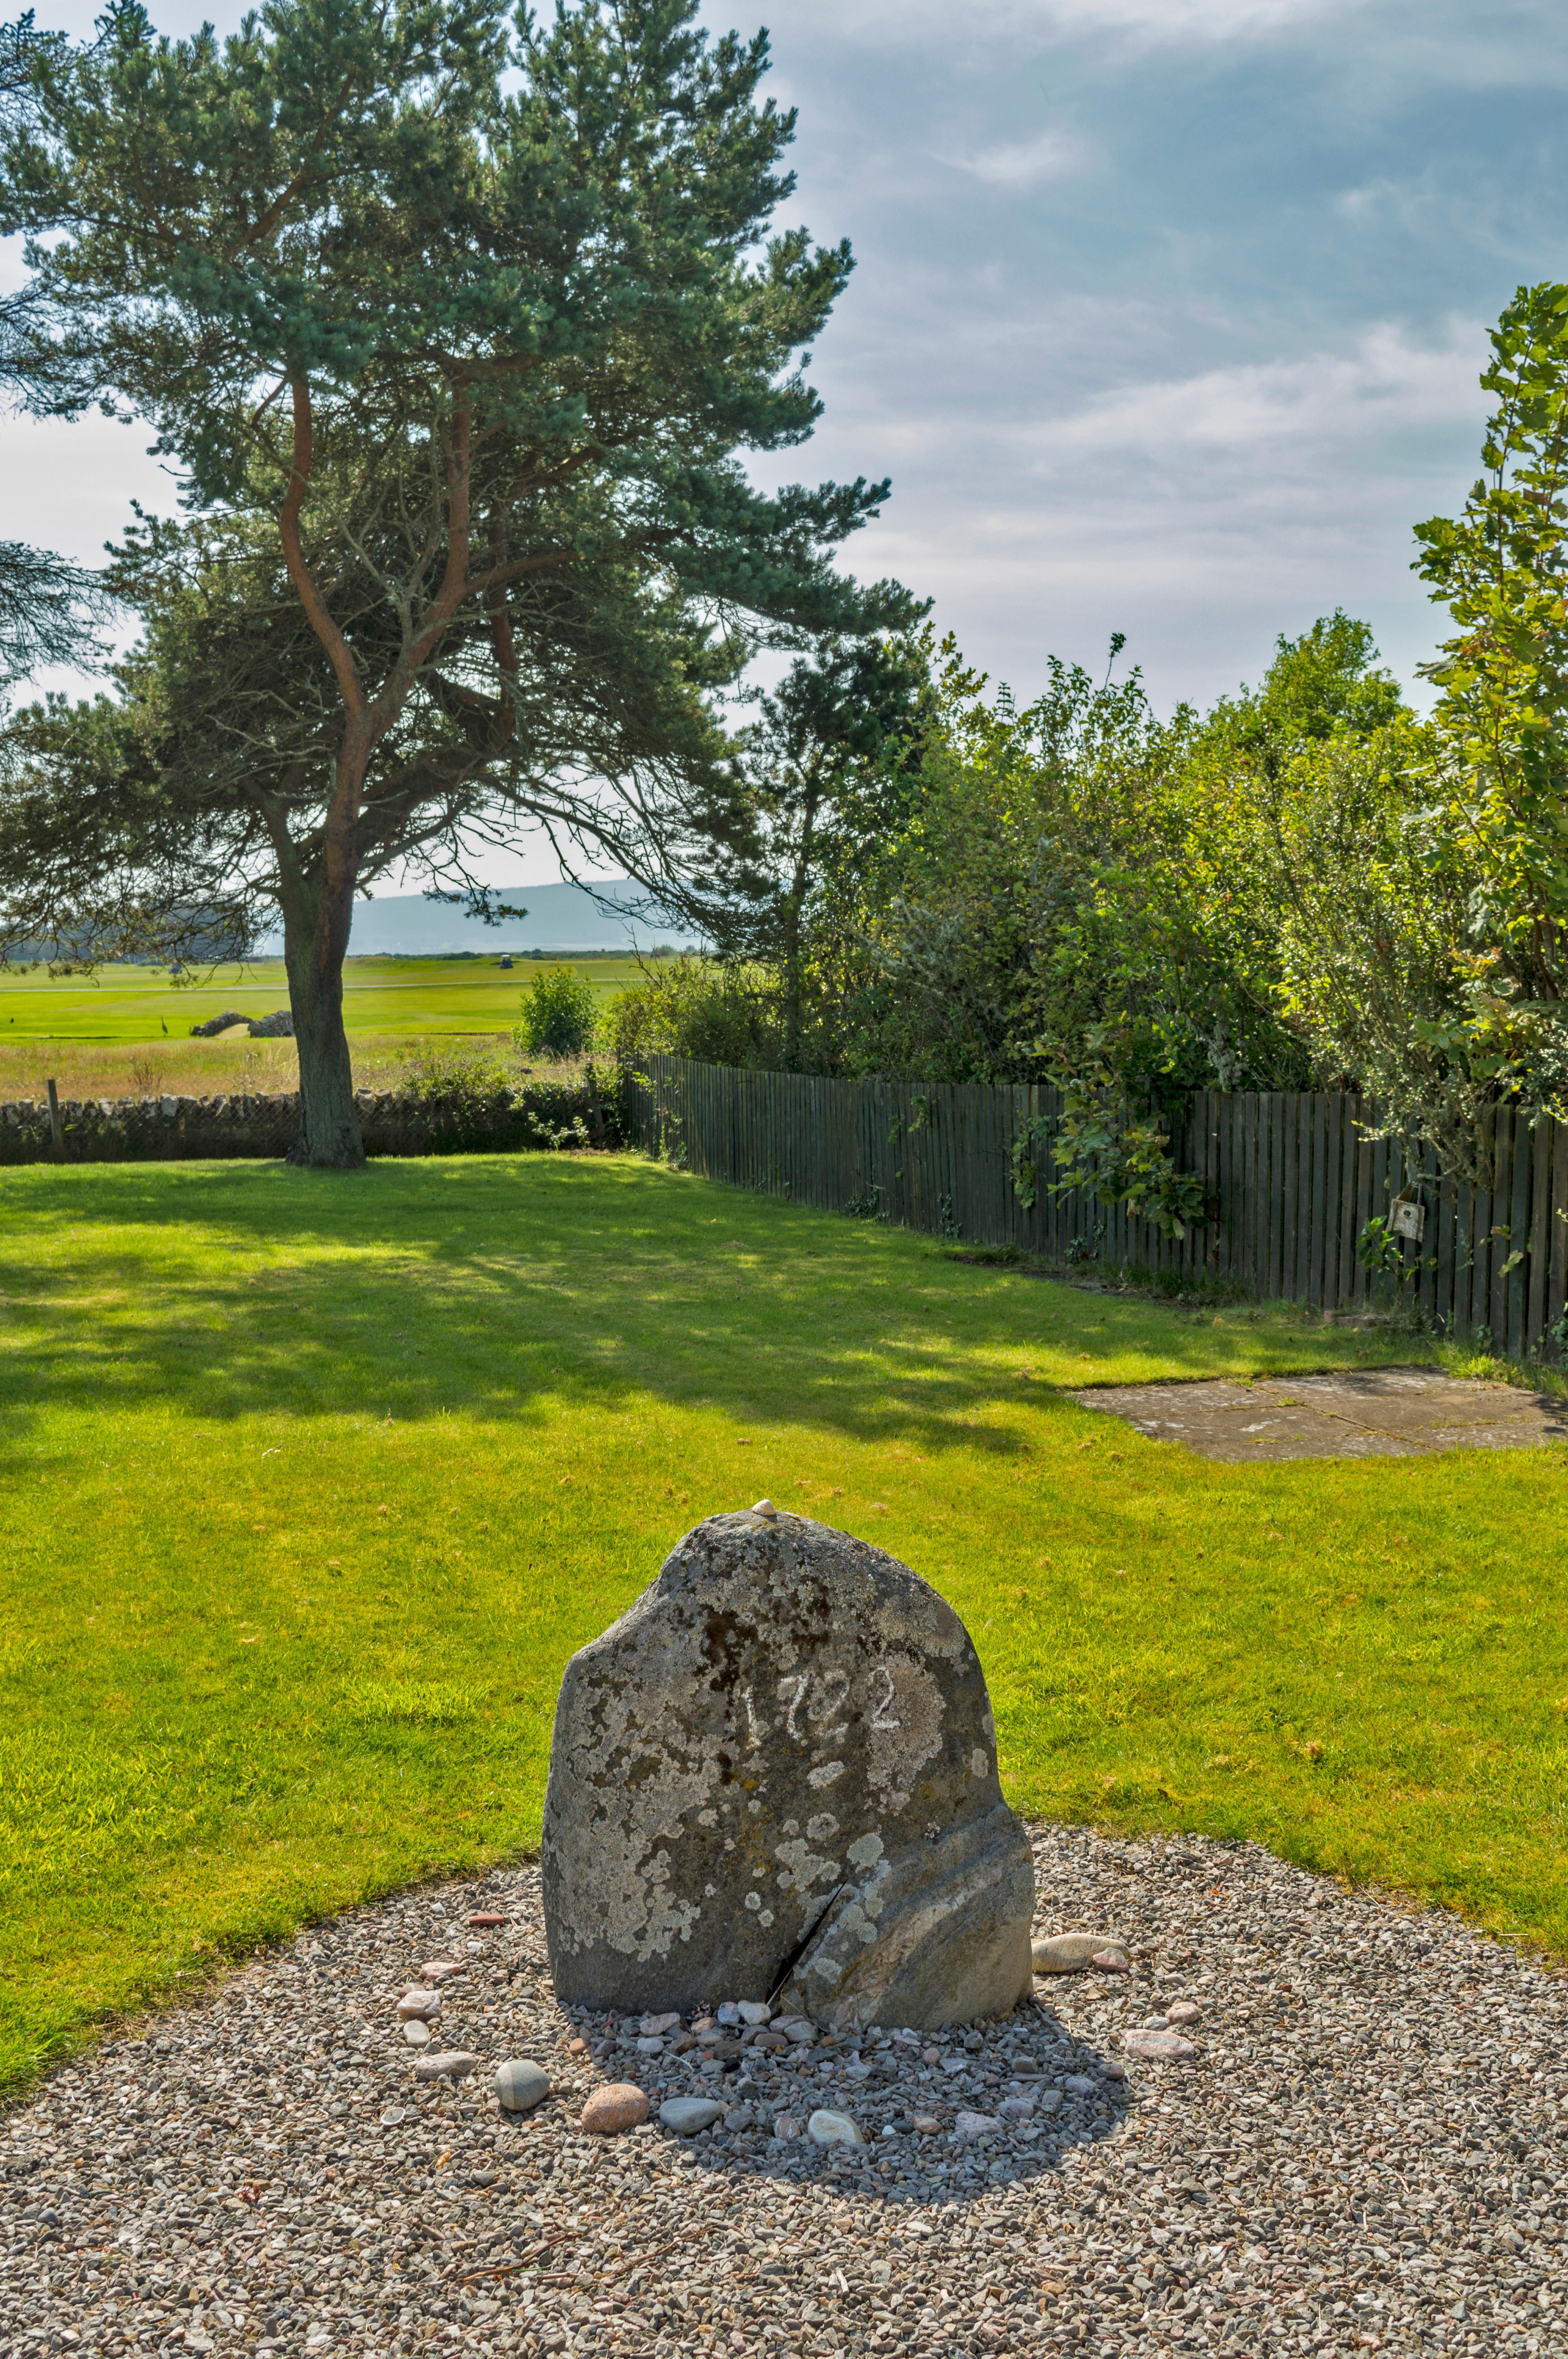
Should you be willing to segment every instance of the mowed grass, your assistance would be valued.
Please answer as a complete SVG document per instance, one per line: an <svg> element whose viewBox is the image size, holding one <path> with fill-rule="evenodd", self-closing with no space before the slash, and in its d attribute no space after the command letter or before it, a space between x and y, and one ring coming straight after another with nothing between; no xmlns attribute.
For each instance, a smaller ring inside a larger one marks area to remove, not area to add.
<svg viewBox="0 0 1568 2359"><path fill-rule="evenodd" d="M955 1262L929 1241L716 1187L630 1157L386 1160L349 1178L253 1165L31 1168L0 1174L0 1380L6 1441L0 1471L0 2074L15 2084L103 2014L178 1988L221 1956L407 1879L518 1852L536 1837L554 1698L563 1662L633 1598L693 1521L764 1495L885 1544L943 1590L968 1621L989 1674L1010 1796L1033 1813L1254 1836L1297 1860L1450 1901L1501 1932L1566 1950L1564 1451L1234 1468L1150 1442L1071 1398L1085 1382L1264 1373L1412 1355L1408 1339L1326 1328L1287 1312L1178 1310Z"/></svg>
<svg viewBox="0 0 1568 2359"><path fill-rule="evenodd" d="M10 1050L38 1042L70 1044L158 1043L189 1039L191 1026L228 1011L255 1018L288 1006L287 984L281 959L210 970L178 981L159 966L105 966L93 974L50 977L43 967L0 972L0 1068ZM432 1035L501 1034L518 1022L523 992L533 972L563 964L585 974L604 997L639 980L644 970L633 957L601 957L535 960L517 957L510 972L500 968L499 959L350 957L344 969L344 1021L351 1040Z"/></svg>

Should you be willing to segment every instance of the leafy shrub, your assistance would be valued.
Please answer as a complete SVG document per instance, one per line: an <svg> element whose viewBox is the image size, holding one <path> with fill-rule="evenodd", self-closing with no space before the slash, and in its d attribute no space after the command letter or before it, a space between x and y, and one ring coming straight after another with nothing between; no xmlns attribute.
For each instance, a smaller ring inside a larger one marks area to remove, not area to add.
<svg viewBox="0 0 1568 2359"><path fill-rule="evenodd" d="M1100 1094L1080 1083L1064 1088L1062 1111L1055 1118L1031 1116L1012 1144L1011 1163L1015 1192L1027 1209L1035 1203L1040 1184L1038 1165L1043 1158L1056 1175L1046 1183L1049 1192L1059 1195L1083 1188L1105 1203L1120 1202L1135 1216L1150 1222L1165 1236L1182 1237L1206 1218L1205 1193L1198 1175L1177 1169L1164 1118L1156 1111L1139 1119L1113 1090Z"/></svg>
<svg viewBox="0 0 1568 2359"><path fill-rule="evenodd" d="M433 1038L423 1043L410 1054L405 1068L404 1086L417 1096L492 1094L511 1088L514 1076L507 1060L491 1046L475 1048L460 1042L449 1044Z"/></svg>
<svg viewBox="0 0 1568 2359"><path fill-rule="evenodd" d="M401 1093L414 1099L428 1116L432 1140L450 1151L477 1150L505 1144L514 1124L514 1078L508 1065L494 1052L432 1042L424 1045L408 1059L401 1082Z"/></svg>
<svg viewBox="0 0 1568 2359"><path fill-rule="evenodd" d="M781 988L764 969L685 956L669 961L614 1000L604 1016L604 1028L615 1062L625 1071L650 1055L665 1054L728 1066L778 1068L783 1059L784 1027Z"/></svg>
<svg viewBox="0 0 1568 2359"><path fill-rule="evenodd" d="M399 1090L424 1104L452 1102L483 1103L510 1091L514 1078L510 1068L493 1050L431 1040L422 1044L409 1055L400 1078Z"/></svg>
<svg viewBox="0 0 1568 2359"><path fill-rule="evenodd" d="M598 1004L591 982L570 967L559 965L534 973L522 996L522 1019L514 1036L514 1045L524 1052L561 1060L583 1054L595 1036Z"/></svg>
<svg viewBox="0 0 1568 2359"><path fill-rule="evenodd" d="M1549 1009L1528 1002L1496 943L1477 935L1476 902L1465 877L1443 857L1433 814L1425 809L1433 734L1431 724L1405 723L1362 745L1342 740L1290 766L1278 806L1255 831L1258 890L1277 910L1278 1001L1310 1051L1317 1087L1357 1089L1368 1102L1362 1126L1369 1136L1393 1136L1432 1147L1447 1176L1491 1186L1487 1111L1502 1100L1558 1112L1568 1103L1568 1036Z"/></svg>
<svg viewBox="0 0 1568 2359"><path fill-rule="evenodd" d="M506 1060L492 1049L430 1042L410 1056L398 1079L397 1093L413 1098L427 1116L432 1152L605 1147L620 1143L621 1123L614 1077L588 1060L577 1074L562 1078L517 1076Z"/></svg>

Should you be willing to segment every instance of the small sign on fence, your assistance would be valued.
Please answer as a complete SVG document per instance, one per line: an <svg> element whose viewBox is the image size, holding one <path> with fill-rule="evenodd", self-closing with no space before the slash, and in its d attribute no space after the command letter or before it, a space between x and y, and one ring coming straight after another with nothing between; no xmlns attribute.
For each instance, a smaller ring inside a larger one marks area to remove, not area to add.
<svg viewBox="0 0 1568 2359"><path fill-rule="evenodd" d="M1390 1226L1393 1234L1407 1239L1419 1245L1423 1238L1425 1212L1423 1204L1416 1201L1404 1201L1394 1203L1390 1209Z"/></svg>

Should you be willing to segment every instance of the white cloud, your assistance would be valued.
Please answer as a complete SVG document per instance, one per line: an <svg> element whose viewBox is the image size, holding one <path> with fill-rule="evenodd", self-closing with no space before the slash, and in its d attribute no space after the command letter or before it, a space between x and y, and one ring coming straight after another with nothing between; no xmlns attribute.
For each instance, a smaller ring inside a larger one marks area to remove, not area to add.
<svg viewBox="0 0 1568 2359"><path fill-rule="evenodd" d="M1371 0L788 0L770 19L782 47L802 35L906 49L935 41L1036 51L1062 38L1100 35L1130 38L1140 45L1188 44L1208 45L1272 37L1303 26L1368 7Z"/></svg>
<svg viewBox="0 0 1568 2359"><path fill-rule="evenodd" d="M1155 41L1217 42L1267 35L1340 13L1357 0L1049 0L1044 13L1057 23L1076 31L1133 31Z"/></svg>
<svg viewBox="0 0 1568 2359"><path fill-rule="evenodd" d="M1438 627L1424 590L1410 572L1413 520L1454 508L1472 476L1487 401L1476 382L1487 347L1483 327L1463 317L1435 321L1427 339L1384 321L1326 349L1136 379L1137 353L1120 338L1098 395L1086 386L1076 347L1095 336L1095 308L1065 305L1035 321L1028 351L967 337L962 376L945 376L934 348L896 390L873 368L833 387L816 459L841 473L874 448L895 479L887 514L846 552L862 579L890 572L938 597L935 618L977 659L1028 696L1043 686L1045 654L1101 664L1110 631L1124 630L1162 709L1187 696L1203 702L1265 668L1276 634L1298 632L1339 604L1368 618L1401 678L1430 653ZM1033 379L1037 400L976 408L971 387L993 371L1013 397ZM1210 328L1228 343L1246 323L1224 314ZM1140 317L1144 350L1156 343L1158 319ZM1065 343L1076 348L1064 375L1048 364Z"/></svg>
<svg viewBox="0 0 1568 2359"><path fill-rule="evenodd" d="M938 158L980 179L1011 190L1024 190L1081 172L1093 161L1094 152L1088 142L1070 128L1048 127L1031 140L988 148L969 157L946 156Z"/></svg>
<svg viewBox="0 0 1568 2359"><path fill-rule="evenodd" d="M1193 376L1119 388L1034 431L1043 455L1139 449L1154 455L1203 448L1239 451L1271 443L1318 448L1326 441L1356 441L1396 429L1456 423L1478 414L1476 380L1487 352L1486 330L1476 322L1449 321L1444 341L1433 347L1413 343L1399 327L1380 323L1365 332L1348 352L1314 353L1208 371Z"/></svg>

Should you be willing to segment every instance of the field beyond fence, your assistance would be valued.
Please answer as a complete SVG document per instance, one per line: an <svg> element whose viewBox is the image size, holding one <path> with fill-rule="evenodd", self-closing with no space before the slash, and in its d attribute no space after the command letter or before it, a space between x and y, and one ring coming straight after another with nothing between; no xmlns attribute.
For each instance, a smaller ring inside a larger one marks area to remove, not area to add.
<svg viewBox="0 0 1568 2359"><path fill-rule="evenodd" d="M860 1213L976 1245L1011 1247L1051 1262L1126 1265L1193 1282L1225 1280L1262 1298L1299 1300L1331 1310L1408 1303L1437 1334L1475 1338L1506 1357L1568 1359L1568 1126L1495 1110L1480 1145L1493 1185L1478 1188L1440 1175L1433 1156L1365 1136L1372 1111L1361 1098L1339 1093L1194 1093L1172 1139L1177 1165L1201 1178L1208 1216L1178 1239L1078 1188L1056 1191L1048 1150L1035 1149L1032 1204L1018 1190L1014 1151L1061 1114L1059 1094L1041 1087L833 1079L736 1070L655 1055L628 1086L628 1116L641 1145L695 1172L823 1209ZM1396 1206L1416 1234L1389 1233Z"/></svg>

